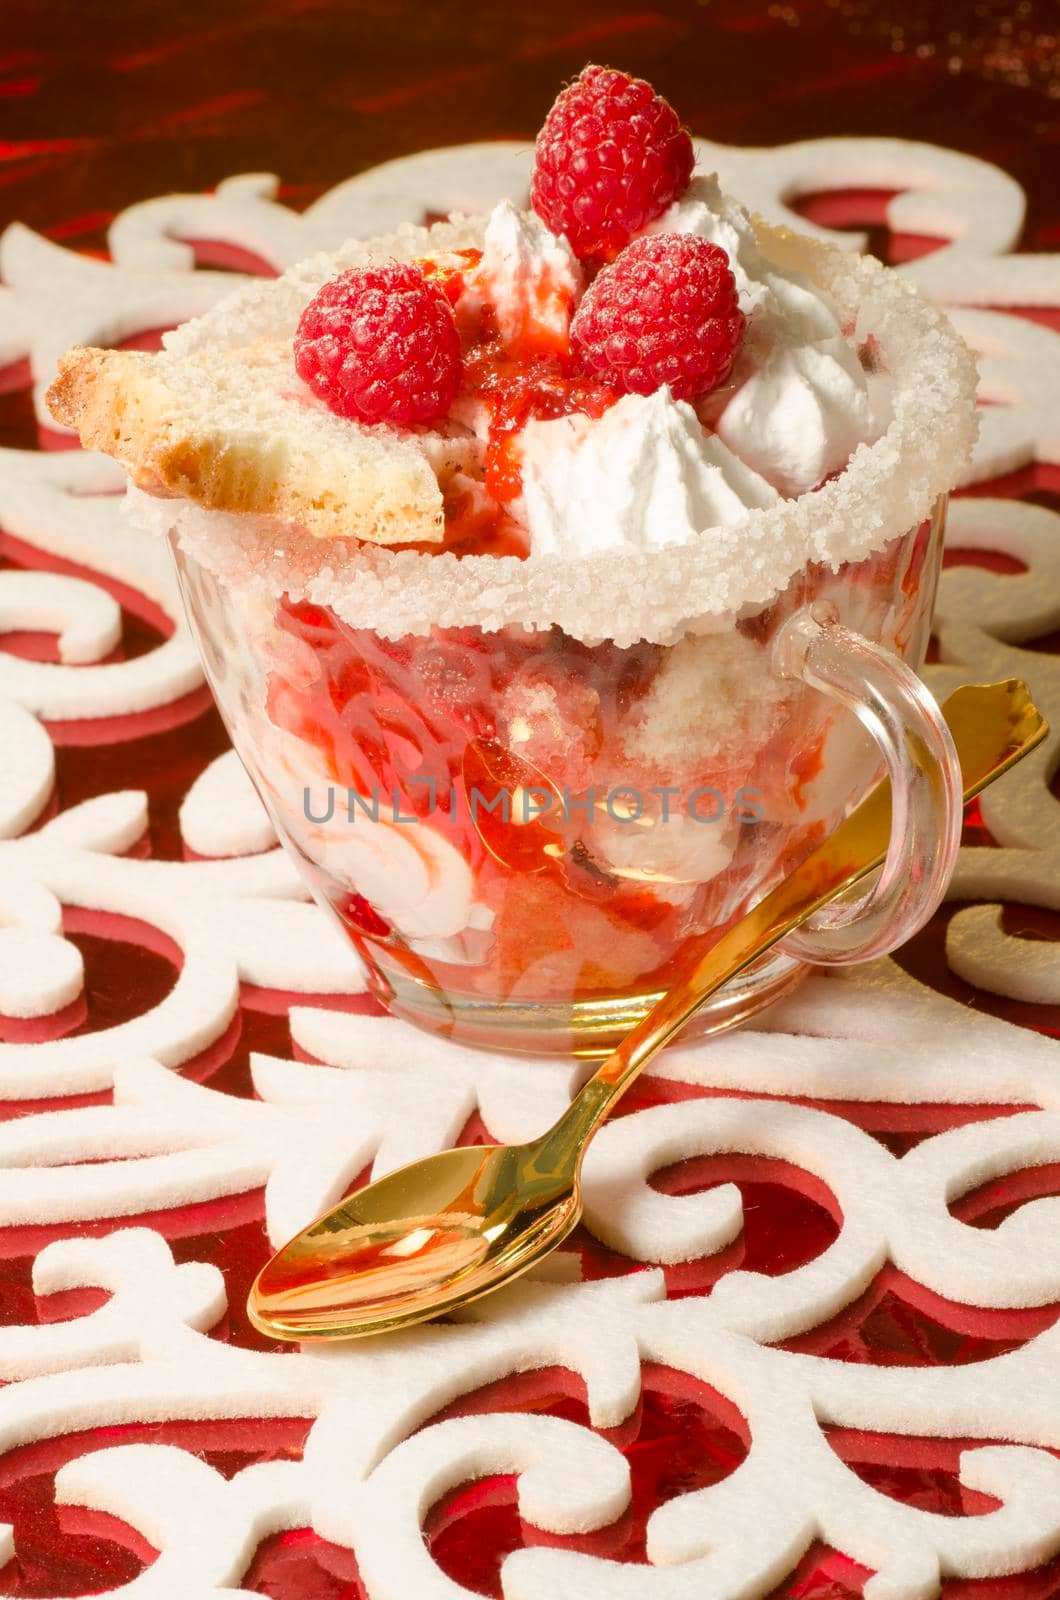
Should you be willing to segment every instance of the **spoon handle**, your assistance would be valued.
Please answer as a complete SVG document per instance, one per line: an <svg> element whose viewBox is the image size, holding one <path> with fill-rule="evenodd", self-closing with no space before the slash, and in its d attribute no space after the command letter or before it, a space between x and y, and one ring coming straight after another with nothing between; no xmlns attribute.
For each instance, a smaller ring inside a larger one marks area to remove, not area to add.
<svg viewBox="0 0 1060 1600"><path fill-rule="evenodd" d="M890 832L890 785L885 781L785 879L703 953L601 1064L544 1139L550 1142L587 1141L646 1065L676 1035L708 997L825 904L852 887L883 862ZM966 803L1043 739L1049 730L1022 680L1012 679L989 685L965 685L950 696L941 709L960 750L964 799Z"/></svg>

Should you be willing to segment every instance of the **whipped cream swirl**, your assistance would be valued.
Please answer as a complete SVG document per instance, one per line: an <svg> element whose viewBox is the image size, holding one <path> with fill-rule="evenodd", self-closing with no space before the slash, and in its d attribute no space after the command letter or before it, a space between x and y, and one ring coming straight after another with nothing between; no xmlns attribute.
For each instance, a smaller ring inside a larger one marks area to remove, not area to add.
<svg viewBox="0 0 1060 1600"><path fill-rule="evenodd" d="M855 447L878 436L886 419L877 415L868 379L828 296L799 273L783 269L761 255L747 211L721 191L716 175L694 177L685 195L645 229L645 233L679 232L695 234L726 249L749 327L732 378L733 396L713 420L718 434L728 447L786 496L794 496L813 488L847 463Z"/></svg>
<svg viewBox="0 0 1060 1600"><path fill-rule="evenodd" d="M764 508L778 502L777 491L715 436L706 434L694 410L664 387L650 396L627 395L597 420L580 415L528 423L522 434L523 505L534 553L572 555L615 548L652 550L690 542L707 529L739 522L751 508Z"/></svg>
<svg viewBox="0 0 1060 1600"><path fill-rule="evenodd" d="M478 275L485 295L495 307L499 334L506 345L517 346L526 336L554 335L558 345L565 345L572 313L583 286L582 270L565 237L553 235L535 213L521 211L505 199L493 209L485 229L483 253Z"/></svg>

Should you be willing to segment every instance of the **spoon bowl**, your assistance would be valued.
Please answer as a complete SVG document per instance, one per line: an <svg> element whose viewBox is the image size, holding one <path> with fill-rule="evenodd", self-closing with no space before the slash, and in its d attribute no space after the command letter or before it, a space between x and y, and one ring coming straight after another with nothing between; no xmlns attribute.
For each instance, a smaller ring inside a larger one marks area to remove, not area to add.
<svg viewBox="0 0 1060 1600"><path fill-rule="evenodd" d="M248 1299L248 1317L259 1330L273 1337L302 1341L358 1337L416 1323L477 1299L528 1270L573 1230L581 1215L580 1171L583 1154L593 1135L643 1068L682 1028L707 998L755 959L882 864L891 828L889 785L883 783L781 883L719 937L705 953L693 956L683 974L587 1081L555 1124L537 1139L524 1145L464 1147L415 1162L346 1197L284 1246L259 1274ZM963 688L950 695L943 709L961 764L964 799L969 800L1041 742L1049 728L1020 679Z"/></svg>
<svg viewBox="0 0 1060 1600"><path fill-rule="evenodd" d="M406 1166L347 1197L304 1231L266 1265L255 1284L252 1316L256 1325L275 1336L292 1339L349 1337L353 1323L359 1333L379 1332L415 1322L486 1294L552 1251L576 1225L581 1213L580 1186L564 1172L551 1175L535 1169L537 1145L475 1146L449 1150Z"/></svg>

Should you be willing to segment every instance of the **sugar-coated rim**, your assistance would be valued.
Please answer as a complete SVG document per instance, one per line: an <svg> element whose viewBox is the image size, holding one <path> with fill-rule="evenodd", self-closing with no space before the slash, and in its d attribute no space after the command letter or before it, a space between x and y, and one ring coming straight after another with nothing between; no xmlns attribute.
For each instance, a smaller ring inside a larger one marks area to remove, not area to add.
<svg viewBox="0 0 1060 1600"><path fill-rule="evenodd" d="M876 442L859 446L842 472L818 490L747 515L738 525L706 530L694 542L658 551L612 549L575 558L556 555L513 557L435 555L314 539L298 531L166 502L165 518L191 556L230 581L261 580L273 592L328 605L347 622L395 638L440 627L558 626L575 639L665 642L693 623L722 625L735 611L766 605L809 563L840 564L861 559L919 524L959 477L974 444L976 371L972 356L942 312L896 273L880 263L755 219L762 253L780 266L803 272L833 297L843 321L875 336L892 386L893 420ZM328 270L316 257L274 284L287 315L294 288L303 302ZM475 239L485 219L461 219L457 225L439 224L438 235ZM417 229L409 254L444 246L430 233ZM254 286L255 311L266 311L270 285ZM332 272L347 264L350 246L333 259Z"/></svg>

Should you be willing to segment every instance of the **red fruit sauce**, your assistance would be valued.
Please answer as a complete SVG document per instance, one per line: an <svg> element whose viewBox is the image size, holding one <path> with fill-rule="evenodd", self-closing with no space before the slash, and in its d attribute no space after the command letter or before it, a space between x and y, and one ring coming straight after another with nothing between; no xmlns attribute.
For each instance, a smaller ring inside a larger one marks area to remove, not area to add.
<svg viewBox="0 0 1060 1600"><path fill-rule="evenodd" d="M463 374L458 399L465 403L480 402L487 412L488 427L482 488L457 478L444 491L445 533L442 545L409 545L426 553L450 552L459 555L529 555L527 531L508 513L507 505L522 493L517 437L529 420L547 420L578 413L597 418L620 398L619 392L582 370L568 339L544 319L531 316L519 338L507 342L499 332L495 308L484 296L477 272L482 252L467 249L419 259L416 263L431 282L439 285L453 306L463 349ZM542 306L555 297L557 292L546 275L537 287Z"/></svg>

